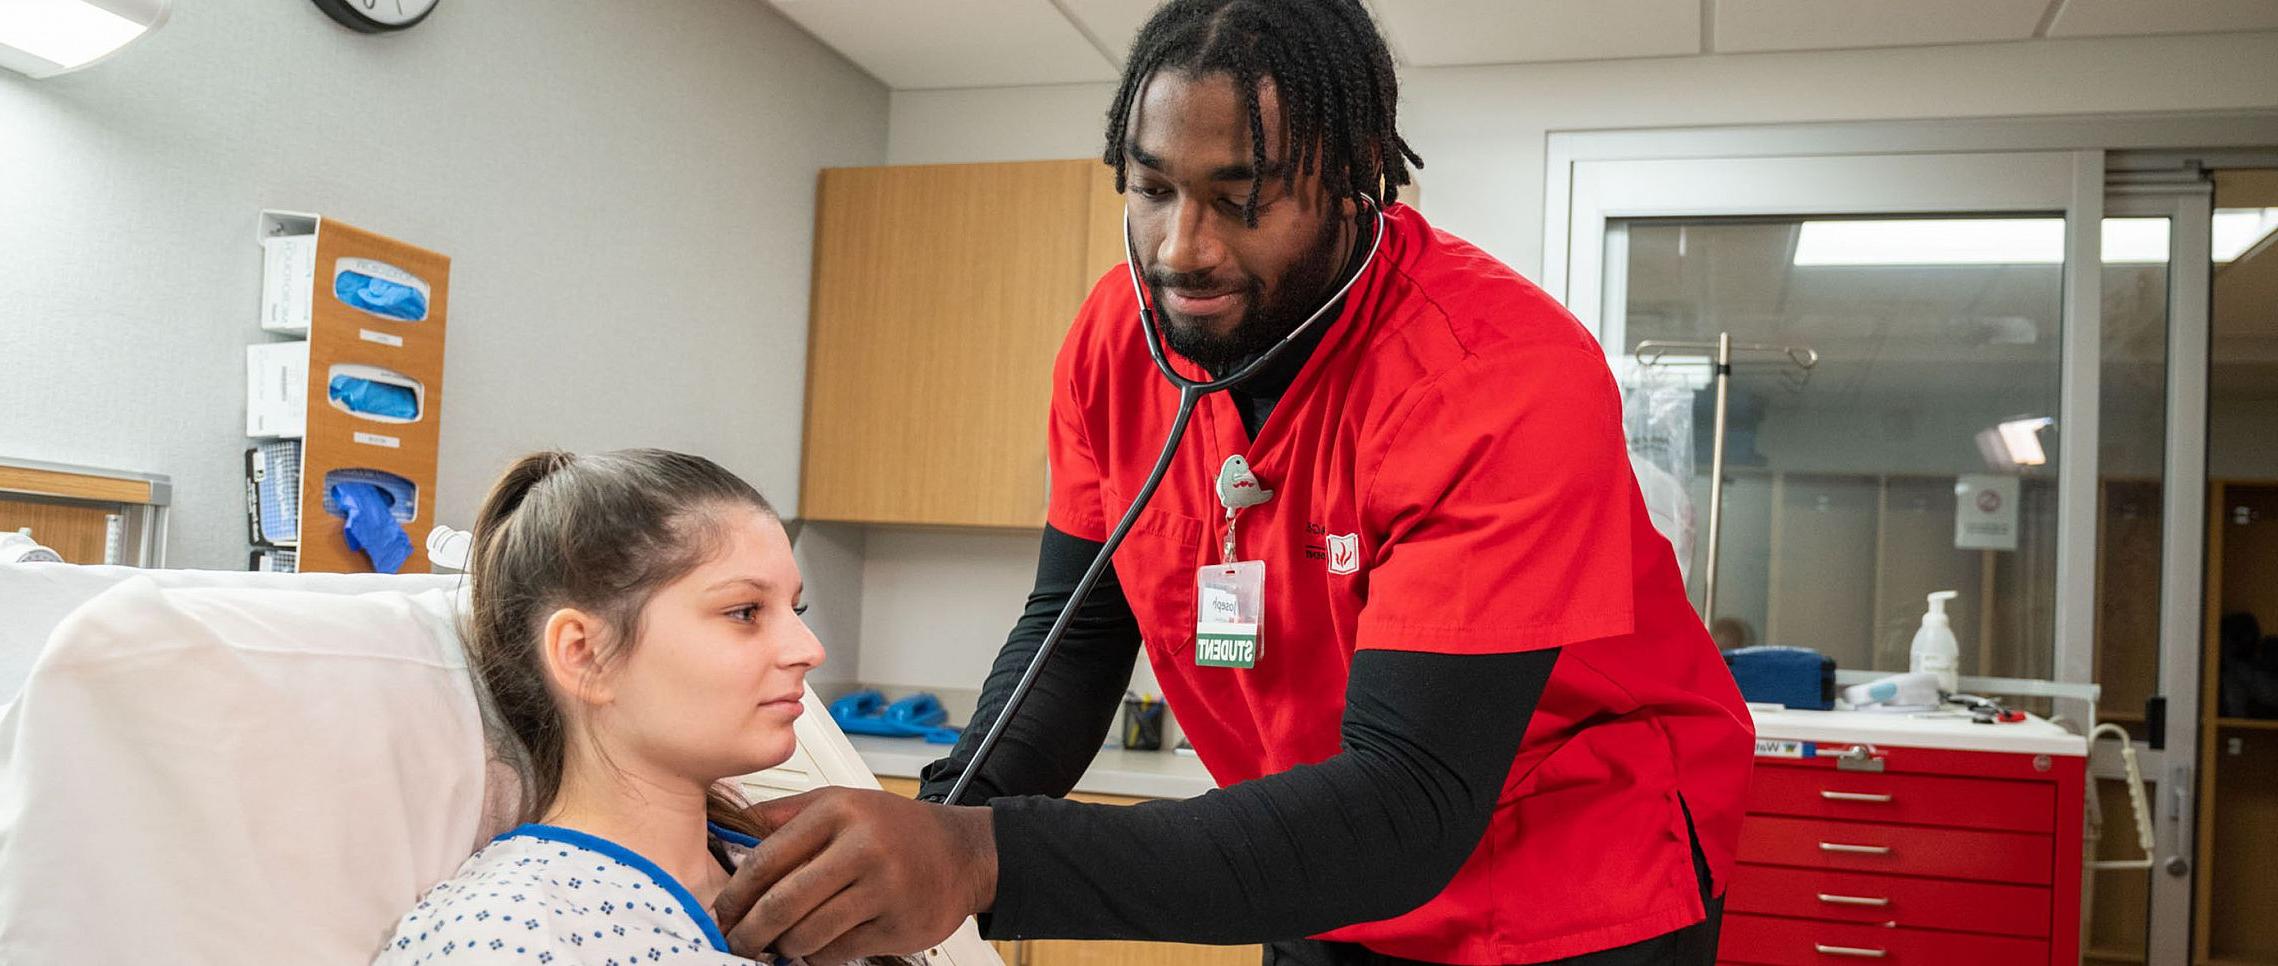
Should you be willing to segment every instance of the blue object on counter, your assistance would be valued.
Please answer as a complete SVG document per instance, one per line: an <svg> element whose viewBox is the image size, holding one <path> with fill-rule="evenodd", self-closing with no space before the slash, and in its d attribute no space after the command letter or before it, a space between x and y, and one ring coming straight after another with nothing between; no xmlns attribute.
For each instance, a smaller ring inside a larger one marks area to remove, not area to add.
<svg viewBox="0 0 2278 966"><path fill-rule="evenodd" d="M1723 656L1745 700L1760 703L1774 703L1797 709L1826 710L1832 708L1835 695L1835 661L1811 648L1779 646L1754 646L1723 651Z"/></svg>
<svg viewBox="0 0 2278 966"><path fill-rule="evenodd" d="M835 723L846 733L893 737L921 737L929 743L955 744L962 729L944 726L947 715L937 696L927 692L920 692L888 704L880 691L864 690L851 693L832 702L828 709Z"/></svg>
<svg viewBox="0 0 2278 966"><path fill-rule="evenodd" d="M380 316L406 321L417 321L426 318L428 309L426 296L416 288L353 271L340 271L335 278L334 295L343 303Z"/></svg>
<svg viewBox="0 0 2278 966"><path fill-rule="evenodd" d="M396 574L410 554L411 542L408 534L390 511L394 500L378 487L363 482L340 482L329 486L330 501L344 510L346 543L350 550L365 553L370 559L376 572Z"/></svg>
<svg viewBox="0 0 2278 966"><path fill-rule="evenodd" d="M419 417L417 395L411 388L347 375L336 375L329 381L328 392L329 398L342 404L352 413L413 421Z"/></svg>

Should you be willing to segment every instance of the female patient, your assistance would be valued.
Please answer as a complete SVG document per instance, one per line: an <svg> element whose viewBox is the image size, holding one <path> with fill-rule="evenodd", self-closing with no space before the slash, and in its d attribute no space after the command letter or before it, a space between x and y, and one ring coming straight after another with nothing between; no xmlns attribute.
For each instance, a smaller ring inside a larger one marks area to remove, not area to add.
<svg viewBox="0 0 2278 966"><path fill-rule="evenodd" d="M783 528L766 501L746 483L704 458L655 450L629 450L589 457L546 452L522 458L496 485L479 512L470 564L473 604L466 644L488 701L522 746L525 822L479 850L400 921L377 963L511 963L751 962L732 956L708 910L753 830L719 782L779 764L792 753L805 675L823 660L823 650L800 618L801 581Z"/></svg>

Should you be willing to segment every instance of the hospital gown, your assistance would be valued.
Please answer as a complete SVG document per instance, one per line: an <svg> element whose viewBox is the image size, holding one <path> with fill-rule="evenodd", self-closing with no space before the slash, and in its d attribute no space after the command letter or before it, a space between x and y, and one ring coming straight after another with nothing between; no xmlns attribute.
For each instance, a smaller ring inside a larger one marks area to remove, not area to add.
<svg viewBox="0 0 2278 966"><path fill-rule="evenodd" d="M375 960L375 966L413 966L417 964L534 964L595 966L752 964L752 960L731 955L715 921L684 887L647 859L613 842L562 827L530 824L505 832L465 861L453 877L433 887L400 922ZM741 859L755 840L714 826L713 835L733 862Z"/></svg>

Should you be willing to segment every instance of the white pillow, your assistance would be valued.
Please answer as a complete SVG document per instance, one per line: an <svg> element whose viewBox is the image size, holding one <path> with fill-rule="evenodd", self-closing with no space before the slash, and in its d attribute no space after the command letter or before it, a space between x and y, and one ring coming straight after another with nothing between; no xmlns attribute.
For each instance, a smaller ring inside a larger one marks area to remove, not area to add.
<svg viewBox="0 0 2278 966"><path fill-rule="evenodd" d="M503 824L512 788L493 788L493 816L485 817L486 760L482 717L454 626L455 592L345 594L267 589L170 589L137 577L101 594L60 623L15 702L0 718L0 963L367 963L405 909Z"/></svg>
<svg viewBox="0 0 2278 966"><path fill-rule="evenodd" d="M18 564L0 563L0 703L12 700L53 630L70 612L119 583L138 578L150 580L163 588L220 587L267 588L335 593L356 593L389 590L409 593L440 587L455 589L465 583L459 575L286 573L159 569L54 563Z"/></svg>

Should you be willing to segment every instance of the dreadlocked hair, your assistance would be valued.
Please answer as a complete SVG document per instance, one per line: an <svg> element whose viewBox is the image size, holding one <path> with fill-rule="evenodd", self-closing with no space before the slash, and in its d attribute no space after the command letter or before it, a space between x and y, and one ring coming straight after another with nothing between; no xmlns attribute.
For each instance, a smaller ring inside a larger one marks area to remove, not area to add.
<svg viewBox="0 0 2278 966"><path fill-rule="evenodd" d="M1397 200L1399 187L1411 183L1409 167L1422 168L1423 161L1396 132L1397 83L1389 51L1360 0L1172 0L1159 8L1138 34L1127 57L1121 85L1108 113L1104 162L1114 168L1117 192L1126 189L1128 124L1140 89L1158 72L1174 71L1196 76L1224 72L1232 77L1248 113L1254 180L1244 211L1245 223L1255 228L1257 199L1266 171L1266 128L1259 104L1259 86L1269 78L1275 85L1292 156L1279 174L1287 186L1300 174L1318 173L1334 195L1369 198L1378 208Z"/></svg>

